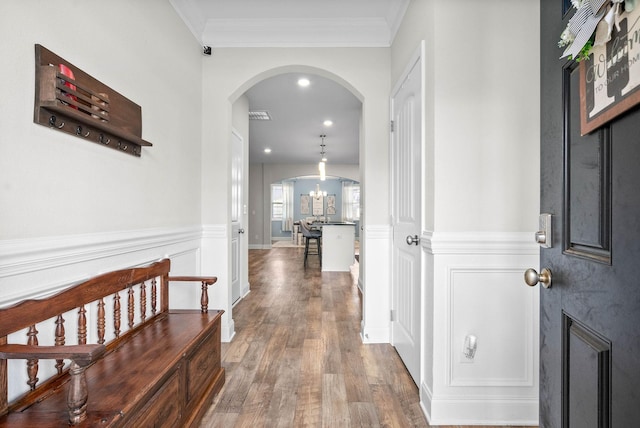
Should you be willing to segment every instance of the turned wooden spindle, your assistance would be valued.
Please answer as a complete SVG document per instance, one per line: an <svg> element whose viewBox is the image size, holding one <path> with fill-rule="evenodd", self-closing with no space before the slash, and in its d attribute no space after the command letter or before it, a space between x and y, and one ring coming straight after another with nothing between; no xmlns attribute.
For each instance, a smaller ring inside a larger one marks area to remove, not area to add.
<svg viewBox="0 0 640 428"><path fill-rule="evenodd" d="M140 285L140 319L143 323L146 319L146 284L147 283L143 282Z"/></svg>
<svg viewBox="0 0 640 428"><path fill-rule="evenodd" d="M69 417L69 422L73 425L77 425L86 419L87 413L86 415L88 396L88 392L85 373L86 368L79 365L74 361L72 361L69 369L70 377L69 387L67 395L67 402Z"/></svg>
<svg viewBox="0 0 640 428"><path fill-rule="evenodd" d="M128 325L130 329L132 329L134 325L134 314L135 302L134 291L132 287L128 287L128 302L127 306L128 310Z"/></svg>
<svg viewBox="0 0 640 428"><path fill-rule="evenodd" d="M55 346L61 346L65 345L65 334L64 319L62 315L58 315L55 322L56 326L55 333ZM58 374L61 374L64 367L64 359L57 359L55 366Z"/></svg>
<svg viewBox="0 0 640 428"><path fill-rule="evenodd" d="M27 383L31 390L35 390L36 385L39 380L37 376L39 367L38 363L38 359L27 359L27 370L28 378ZM37 336L38 332L35 325L30 325L27 335L28 339L27 344L31 346L38 346L38 340Z"/></svg>
<svg viewBox="0 0 640 428"><path fill-rule="evenodd" d="M208 286L207 281L203 280L201 288L202 288L201 299L201 312L205 314L208 310L208 304L209 300L208 295Z"/></svg>
<svg viewBox="0 0 640 428"><path fill-rule="evenodd" d="M121 318L121 308L120 297L117 291L114 296L114 334L116 338L120 338Z"/></svg>
<svg viewBox="0 0 640 428"><path fill-rule="evenodd" d="M86 344L87 337L86 312L84 305L79 308L78 313L78 345L82 345Z"/></svg>
<svg viewBox="0 0 640 428"><path fill-rule="evenodd" d="M151 282L151 312L152 316L156 314L157 310L157 283L156 278L153 278Z"/></svg>
<svg viewBox="0 0 640 428"><path fill-rule="evenodd" d="M104 300L102 297L98 302L98 317L97 324L98 344L105 344L105 328L106 324L105 317L105 305Z"/></svg>

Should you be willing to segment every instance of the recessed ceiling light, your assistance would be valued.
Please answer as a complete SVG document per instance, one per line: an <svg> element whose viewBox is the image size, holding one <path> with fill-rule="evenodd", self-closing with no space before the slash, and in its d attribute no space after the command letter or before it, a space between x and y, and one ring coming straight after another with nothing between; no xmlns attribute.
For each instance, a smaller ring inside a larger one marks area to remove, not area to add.
<svg viewBox="0 0 640 428"><path fill-rule="evenodd" d="M329 127L333 125L333 122L330 120L328 119L323 122L324 126Z"/></svg>
<svg viewBox="0 0 640 428"><path fill-rule="evenodd" d="M249 111L249 120L272 120L268 111Z"/></svg>
<svg viewBox="0 0 640 428"><path fill-rule="evenodd" d="M306 87L310 85L310 83L309 79L304 78L300 78L297 83L298 83L298 85L302 87Z"/></svg>
<svg viewBox="0 0 640 428"><path fill-rule="evenodd" d="M263 152L268 154L272 152L273 151L269 148L265 148L264 150L265 151Z"/></svg>

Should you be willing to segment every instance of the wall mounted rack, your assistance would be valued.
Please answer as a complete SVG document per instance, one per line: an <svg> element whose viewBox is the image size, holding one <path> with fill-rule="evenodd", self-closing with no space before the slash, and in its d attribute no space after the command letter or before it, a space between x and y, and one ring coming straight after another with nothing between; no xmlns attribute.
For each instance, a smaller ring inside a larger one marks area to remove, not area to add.
<svg viewBox="0 0 640 428"><path fill-rule="evenodd" d="M141 107L62 58L40 45L35 44L35 81L34 122L131 155L141 157L141 146L153 146L141 138L142 130Z"/></svg>

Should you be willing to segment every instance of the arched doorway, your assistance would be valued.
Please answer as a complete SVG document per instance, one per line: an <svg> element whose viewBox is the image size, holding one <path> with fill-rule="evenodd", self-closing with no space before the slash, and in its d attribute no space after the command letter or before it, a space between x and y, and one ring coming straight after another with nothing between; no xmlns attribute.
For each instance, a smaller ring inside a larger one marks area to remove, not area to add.
<svg viewBox="0 0 640 428"><path fill-rule="evenodd" d="M327 165L328 174L346 177L360 183L359 158L361 136L362 104L360 95L342 79L323 70L297 66L266 71L243 85L232 97L234 130L244 127L247 133L245 168L247 172L244 191L239 193L246 195L243 223L240 227L232 227L232 240L234 230L245 230L239 241L244 241L240 257L246 261L249 248L267 248L271 246L272 222L270 197L271 183L282 178L318 174L317 162L320 158L320 148L321 135L325 135L328 159ZM247 120L248 112L262 112L272 116L270 121ZM305 76L310 82L310 88L299 88L296 80ZM240 263L240 269L247 269L239 275L248 279L248 265ZM263 148L272 148L271 155L264 154ZM332 119L334 123L329 126L323 123L327 119ZM244 293L248 292L249 283L242 287ZM237 260L232 260L232 266L238 266ZM270 108L274 103L279 105L275 108Z"/></svg>

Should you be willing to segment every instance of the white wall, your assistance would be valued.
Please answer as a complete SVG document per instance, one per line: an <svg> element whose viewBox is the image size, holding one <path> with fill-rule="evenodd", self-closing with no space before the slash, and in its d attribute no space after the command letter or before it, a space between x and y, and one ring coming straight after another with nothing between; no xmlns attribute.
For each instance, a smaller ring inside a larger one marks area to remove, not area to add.
<svg viewBox="0 0 640 428"><path fill-rule="evenodd" d="M165 257L172 257L172 274L199 274L202 236L200 201L201 173L200 168L202 111L201 100L201 48L167 1L139 1L83 2L60 0L54 6L48 1L27 0L19 2L3 2L0 11L0 55L5 59L0 70L0 93L4 94L0 107L0 201L0 307L57 291L76 281L122 267L144 264ZM142 136L154 146L142 148L142 158L130 156L33 123L34 75L34 46L37 42L142 106ZM197 307L199 298L197 290L171 294L172 307Z"/></svg>
<svg viewBox="0 0 640 428"><path fill-rule="evenodd" d="M445 0L413 0L391 48L391 77L394 85L422 40L426 40L424 169L425 177L423 226L422 349L421 402L432 424L537 424L538 348L538 290L524 287L521 274L528 266L538 266L538 250L532 239L539 211L539 143L538 2L518 2L499 0L450 2ZM461 358L464 339L468 333L478 337L478 351L472 364Z"/></svg>
<svg viewBox="0 0 640 428"><path fill-rule="evenodd" d="M20 2L3 2L0 17L0 55L6 59L0 70L0 91L3 95L0 111L2 130L0 137L0 244L4 256L0 266L0 291L4 286L16 289L21 283L9 263L18 263L16 248L33 263L42 255L28 254L38 248L56 248L54 241L92 243L112 240L106 234L118 235L124 231L132 231L130 235L164 234L200 226L200 209L201 83L202 77L200 48L168 2L145 1L81 2L62 0L53 7L46 1L27 0ZM34 73L34 46L37 42L142 106L143 136L154 146L142 148L142 158L130 156L33 123ZM27 284L23 292L42 284Z"/></svg>
<svg viewBox="0 0 640 428"><path fill-rule="evenodd" d="M3 207L0 211L0 239L15 239L148 228L193 226L200 224L200 171L199 167L201 110L200 98L202 73L200 48L167 1L144 1L82 2L62 0L53 7L48 1L25 0L18 2L3 2L0 11L0 54L4 60L0 72L0 86L3 97L0 107L2 130L0 134L0 198ZM34 65L34 43L39 43L127 97L142 107L143 138L152 143L153 147L143 148L141 158L126 155L33 123Z"/></svg>
<svg viewBox="0 0 640 428"><path fill-rule="evenodd" d="M134 4L121 0L105 3L62 0L53 7L46 1L27 0L22 2L3 2L0 13L0 55L6 59L0 70L1 116L0 152L0 306L28 297L34 297L66 286L73 281L115 268L139 264L170 255L189 255L182 266L191 266L193 275L199 267L200 213L201 82L202 78L200 47L167 2L140 1ZM142 158L130 156L33 123L34 75L34 46L37 42L142 106L143 138L151 142L154 147L142 148Z"/></svg>

